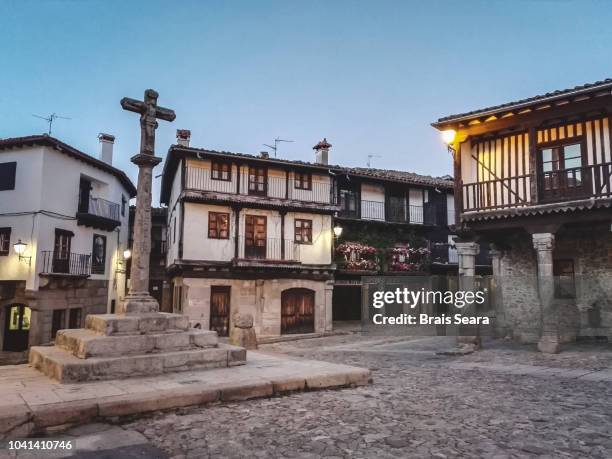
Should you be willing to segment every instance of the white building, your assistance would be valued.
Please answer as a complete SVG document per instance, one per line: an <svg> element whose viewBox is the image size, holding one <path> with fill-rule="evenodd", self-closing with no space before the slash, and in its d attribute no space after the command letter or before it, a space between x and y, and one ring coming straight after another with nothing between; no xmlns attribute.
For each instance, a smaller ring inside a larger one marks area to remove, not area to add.
<svg viewBox="0 0 612 459"><path fill-rule="evenodd" d="M269 158L266 153L258 156L219 152L189 147L189 131L178 131L180 143L169 148L162 180L161 203L168 206L168 241L167 270L173 285L173 310L188 315L196 327L217 330L220 336L227 335L233 326L232 317L235 312L252 313L257 335L277 335L291 333L320 332L331 330L333 277L334 266L332 256L333 239L332 216L338 210L331 173L323 159L328 155L318 150L321 163L307 163Z"/></svg>
<svg viewBox="0 0 612 459"><path fill-rule="evenodd" d="M25 350L28 346L51 342L58 328L80 328L86 314L110 312L123 293L125 285L123 251L127 247L128 233L129 199L137 194L135 188L124 172L112 167L113 136L100 134L101 159L94 158L50 136L42 135L0 140L0 350Z"/></svg>

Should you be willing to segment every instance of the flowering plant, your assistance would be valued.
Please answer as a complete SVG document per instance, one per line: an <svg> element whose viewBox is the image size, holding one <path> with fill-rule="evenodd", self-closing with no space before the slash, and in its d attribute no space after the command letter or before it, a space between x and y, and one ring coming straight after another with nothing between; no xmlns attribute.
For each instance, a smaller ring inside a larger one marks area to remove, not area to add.
<svg viewBox="0 0 612 459"><path fill-rule="evenodd" d="M344 259L346 269L351 270L362 270L375 271L379 269L377 257L376 258L377 250L375 247L370 246L356 242L346 242L341 244L336 248L336 252L342 255Z"/></svg>

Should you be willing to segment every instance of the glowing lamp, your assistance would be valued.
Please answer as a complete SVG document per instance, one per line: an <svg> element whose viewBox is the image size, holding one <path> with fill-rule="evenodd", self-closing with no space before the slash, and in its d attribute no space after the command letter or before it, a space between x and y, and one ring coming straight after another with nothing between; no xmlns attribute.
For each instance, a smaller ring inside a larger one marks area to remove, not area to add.
<svg viewBox="0 0 612 459"><path fill-rule="evenodd" d="M333 228L333 231L336 237L340 237L342 233L343 229L341 226L337 225Z"/></svg>
<svg viewBox="0 0 612 459"><path fill-rule="evenodd" d="M19 239L14 245L15 252L19 255L21 256L25 252L27 245L28 244L24 243Z"/></svg>
<svg viewBox="0 0 612 459"><path fill-rule="evenodd" d="M125 251L124 249L123 255L126 260L130 258L131 258L131 251L130 249L126 249Z"/></svg>
<svg viewBox="0 0 612 459"><path fill-rule="evenodd" d="M456 131L452 129L448 130L442 131L442 138L444 142L448 145L452 144L455 140L456 136Z"/></svg>

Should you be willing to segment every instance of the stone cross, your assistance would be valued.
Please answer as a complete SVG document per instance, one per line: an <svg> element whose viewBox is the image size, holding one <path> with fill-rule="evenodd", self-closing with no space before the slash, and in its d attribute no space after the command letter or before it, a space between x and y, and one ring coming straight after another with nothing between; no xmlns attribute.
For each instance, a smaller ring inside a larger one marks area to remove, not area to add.
<svg viewBox="0 0 612 459"><path fill-rule="evenodd" d="M158 93L151 89L147 89L144 94L144 102L126 97L121 100L122 108L129 111L140 113L141 135L140 153L132 157L131 161L139 167L132 253L132 260L130 274L130 290L118 308L120 313L138 313L155 312L159 310L158 302L149 294L149 260L151 245L151 223L152 173L153 167L161 162L161 158L155 156L155 131L158 126L157 119L173 121L176 116L173 110L157 106Z"/></svg>

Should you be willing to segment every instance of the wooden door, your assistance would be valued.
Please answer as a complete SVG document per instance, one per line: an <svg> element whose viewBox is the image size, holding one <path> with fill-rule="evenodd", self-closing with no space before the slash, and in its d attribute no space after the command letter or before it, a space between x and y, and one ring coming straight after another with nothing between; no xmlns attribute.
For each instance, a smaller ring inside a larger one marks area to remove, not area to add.
<svg viewBox="0 0 612 459"><path fill-rule="evenodd" d="M91 189L92 189L91 182L88 180L81 178L80 182L79 191L79 195L78 212L85 213L89 213L89 201Z"/></svg>
<svg viewBox="0 0 612 459"><path fill-rule="evenodd" d="M245 258L266 259L267 243L267 216L245 215Z"/></svg>
<svg viewBox="0 0 612 459"><path fill-rule="evenodd" d="M211 289L210 312L210 330L217 331L218 336L223 337L229 336L230 310L230 292L231 287L227 286L212 286Z"/></svg>
<svg viewBox="0 0 612 459"><path fill-rule="evenodd" d="M281 334L289 334L314 333L314 291L308 289L298 288L283 291L281 297Z"/></svg>
<svg viewBox="0 0 612 459"><path fill-rule="evenodd" d="M24 305L11 305L6 308L5 315L5 333L3 350L8 351L22 351L27 350L29 341L29 332L30 328L31 312L30 308Z"/></svg>
<svg viewBox="0 0 612 459"><path fill-rule="evenodd" d="M249 167L249 178L248 189L250 195L258 195L265 196L267 193L267 169L264 167Z"/></svg>
<svg viewBox="0 0 612 459"><path fill-rule="evenodd" d="M68 231L60 230L56 229L55 238L53 260L53 273L69 273L69 270L72 233Z"/></svg>

